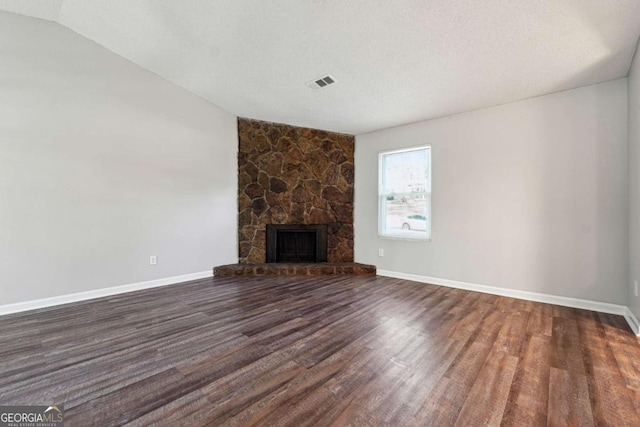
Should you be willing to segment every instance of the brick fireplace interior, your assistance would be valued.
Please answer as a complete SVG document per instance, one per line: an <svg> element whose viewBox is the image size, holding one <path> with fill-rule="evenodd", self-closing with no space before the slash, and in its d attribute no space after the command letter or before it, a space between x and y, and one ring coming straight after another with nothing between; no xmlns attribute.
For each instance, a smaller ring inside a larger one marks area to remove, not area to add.
<svg viewBox="0 0 640 427"><path fill-rule="evenodd" d="M327 232L329 227L325 224L303 225L287 225L267 224L266 229L266 263L308 263L327 262L327 245L328 239Z"/></svg>

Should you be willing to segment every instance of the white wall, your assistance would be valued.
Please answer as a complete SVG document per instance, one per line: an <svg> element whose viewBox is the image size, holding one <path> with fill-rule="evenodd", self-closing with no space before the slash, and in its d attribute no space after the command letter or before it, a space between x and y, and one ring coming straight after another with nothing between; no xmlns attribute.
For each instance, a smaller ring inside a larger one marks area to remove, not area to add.
<svg viewBox="0 0 640 427"><path fill-rule="evenodd" d="M523 101L385 130L356 137L355 218L355 252L357 261L375 264L381 269L485 285L619 304L626 303L627 261L627 79L613 81ZM377 235L377 155L382 150L426 144L432 144L433 190L433 237L429 243L381 239ZM377 256L378 248L385 249L383 259Z"/></svg>
<svg viewBox="0 0 640 427"><path fill-rule="evenodd" d="M630 229L629 238L629 273L630 285L637 280L640 287L640 45L634 58L628 78L628 108L629 158L629 225ZM636 297L631 285L629 291L627 304L638 319L640 317L640 298Z"/></svg>
<svg viewBox="0 0 640 427"><path fill-rule="evenodd" d="M209 270L215 265L237 261L236 236L236 182L237 118L127 61L55 23L0 12L0 305ZM149 267L149 255L158 256L158 266Z"/></svg>

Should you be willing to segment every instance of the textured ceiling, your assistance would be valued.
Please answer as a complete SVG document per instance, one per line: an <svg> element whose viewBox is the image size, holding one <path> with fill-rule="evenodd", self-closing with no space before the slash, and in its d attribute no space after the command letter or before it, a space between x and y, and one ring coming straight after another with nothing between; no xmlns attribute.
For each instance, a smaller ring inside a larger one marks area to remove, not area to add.
<svg viewBox="0 0 640 427"><path fill-rule="evenodd" d="M499 104L626 76L640 32L640 0L386 0L309 0L248 1L174 0L0 0L0 9L52 19L236 115L355 134ZM338 83L324 89L311 90L304 83L330 73Z"/></svg>
<svg viewBox="0 0 640 427"><path fill-rule="evenodd" d="M59 13L61 9L63 0L0 0L0 10L21 14L51 21L55 21L59 18Z"/></svg>

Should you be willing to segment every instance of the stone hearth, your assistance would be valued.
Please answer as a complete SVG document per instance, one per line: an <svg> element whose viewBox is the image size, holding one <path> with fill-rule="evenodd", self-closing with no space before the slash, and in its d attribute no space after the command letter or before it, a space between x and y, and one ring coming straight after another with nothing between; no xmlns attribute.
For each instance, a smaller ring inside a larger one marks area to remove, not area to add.
<svg viewBox="0 0 640 427"><path fill-rule="evenodd" d="M355 263L266 263L262 264L234 264L214 267L214 276L305 276L328 275L361 275L376 276L376 266Z"/></svg>

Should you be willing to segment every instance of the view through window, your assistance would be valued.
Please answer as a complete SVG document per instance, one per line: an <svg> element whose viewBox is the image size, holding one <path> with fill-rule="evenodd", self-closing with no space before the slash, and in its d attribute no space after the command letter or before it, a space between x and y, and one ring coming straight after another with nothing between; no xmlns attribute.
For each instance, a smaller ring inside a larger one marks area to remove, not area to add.
<svg viewBox="0 0 640 427"><path fill-rule="evenodd" d="M427 240L431 238L431 150L429 146L408 149L384 152L379 153L379 235L385 237Z"/></svg>

